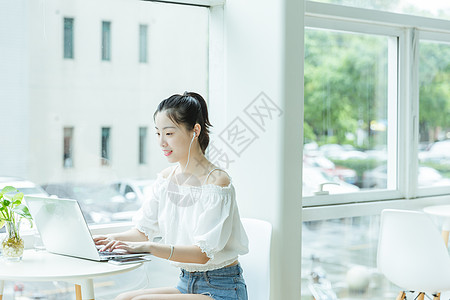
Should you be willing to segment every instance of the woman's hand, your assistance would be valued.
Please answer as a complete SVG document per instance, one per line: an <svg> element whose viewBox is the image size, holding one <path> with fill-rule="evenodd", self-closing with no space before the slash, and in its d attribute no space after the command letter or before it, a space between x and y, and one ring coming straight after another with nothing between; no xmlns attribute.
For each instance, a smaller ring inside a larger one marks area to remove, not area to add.
<svg viewBox="0 0 450 300"><path fill-rule="evenodd" d="M93 238L95 245L105 245L112 241L113 239L107 235L96 235L98 236L93 236Z"/></svg>
<svg viewBox="0 0 450 300"><path fill-rule="evenodd" d="M119 249L124 250L129 253L141 253L145 252L150 253L150 250L151 242L130 242L116 241L112 241L104 247L106 251L108 249L111 251L115 249Z"/></svg>

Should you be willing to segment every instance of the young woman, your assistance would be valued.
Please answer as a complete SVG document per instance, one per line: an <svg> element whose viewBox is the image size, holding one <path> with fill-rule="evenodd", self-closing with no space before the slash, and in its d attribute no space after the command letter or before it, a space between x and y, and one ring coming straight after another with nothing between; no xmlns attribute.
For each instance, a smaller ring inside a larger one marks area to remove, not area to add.
<svg viewBox="0 0 450 300"><path fill-rule="evenodd" d="M151 194L133 219L135 228L122 233L96 237L94 239L97 245L103 245L103 250L123 249L129 252L148 252L155 256L170 260L173 264L181 269L180 279L177 287L158 288L134 291L119 295L115 300L170 299L205 299L228 300L234 299L247 300L247 292L238 257L248 252L248 239L241 223L235 196L234 188L227 173L213 165L204 155L209 142L209 122L206 102L199 94L186 92L182 95L174 95L162 101L154 114L156 132L161 149L168 162L177 164L162 171L152 187ZM155 237L161 237L160 242L153 242Z"/></svg>

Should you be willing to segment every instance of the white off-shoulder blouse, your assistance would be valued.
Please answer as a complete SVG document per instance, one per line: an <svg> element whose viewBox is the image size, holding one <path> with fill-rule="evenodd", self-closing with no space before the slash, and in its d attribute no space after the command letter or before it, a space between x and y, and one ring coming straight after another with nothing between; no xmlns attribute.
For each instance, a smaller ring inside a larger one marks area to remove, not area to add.
<svg viewBox="0 0 450 300"><path fill-rule="evenodd" d="M210 258L206 264L170 262L174 265L190 272L214 270L228 265L235 261L239 256L248 253L248 239L241 222L235 197L235 191L232 183L225 187L212 184L194 186L178 185L169 177L165 178L160 173L152 186L147 198L132 220L136 228L147 236L150 241L157 237L161 237L161 243L174 245L176 250L176 245L197 245Z"/></svg>

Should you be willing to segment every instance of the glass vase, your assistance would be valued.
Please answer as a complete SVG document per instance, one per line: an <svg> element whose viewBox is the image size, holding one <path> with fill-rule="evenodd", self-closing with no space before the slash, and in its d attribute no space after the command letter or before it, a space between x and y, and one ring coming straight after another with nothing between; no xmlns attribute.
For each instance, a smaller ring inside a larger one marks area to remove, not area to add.
<svg viewBox="0 0 450 300"><path fill-rule="evenodd" d="M19 261L22 259L24 248L24 242L20 235L19 228L20 230L20 221L15 223L13 222L7 221L5 225L6 225L6 235L2 243L2 254L4 259L10 261Z"/></svg>

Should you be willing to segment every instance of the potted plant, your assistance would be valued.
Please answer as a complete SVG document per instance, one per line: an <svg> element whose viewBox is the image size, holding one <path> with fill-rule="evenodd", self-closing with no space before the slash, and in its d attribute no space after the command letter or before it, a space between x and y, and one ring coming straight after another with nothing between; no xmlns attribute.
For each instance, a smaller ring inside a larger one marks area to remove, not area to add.
<svg viewBox="0 0 450 300"><path fill-rule="evenodd" d="M24 242L20 235L20 223L23 217L24 218L28 219L32 227L33 225L31 221L32 219L27 206L22 203L24 195L15 188L11 186L5 186L0 193L0 229L6 224L6 236L2 243L2 254L5 259L13 261L20 261L22 258L24 247Z"/></svg>

